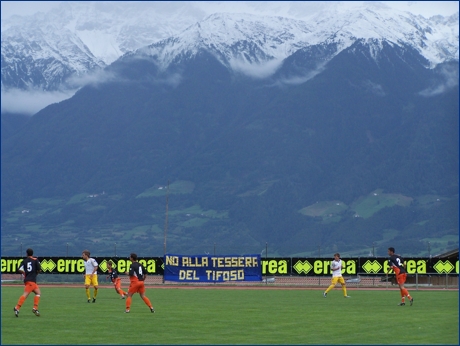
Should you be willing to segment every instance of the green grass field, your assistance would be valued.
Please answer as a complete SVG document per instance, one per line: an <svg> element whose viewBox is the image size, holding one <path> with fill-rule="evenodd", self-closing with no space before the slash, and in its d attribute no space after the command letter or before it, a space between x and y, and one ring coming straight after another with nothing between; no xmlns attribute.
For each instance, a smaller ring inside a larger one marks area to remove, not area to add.
<svg viewBox="0 0 460 346"><path fill-rule="evenodd" d="M120 299L113 289L101 288L95 304L87 304L84 288L41 287L42 295L39 308L42 316L36 317L32 312L33 294L27 299L20 312L19 318L14 317L13 308L23 291L23 286L12 287L2 287L2 344L232 344L455 344L459 343L459 310L458 291L410 291L414 298L414 306L398 307L399 291L395 289L382 291L360 290L349 290L350 299L344 299L340 289L333 290L325 300L320 290L248 289L206 289L200 288L186 289L174 288L168 289L148 288L146 292L156 310L153 315L138 295L134 296L130 314L124 314L125 301Z"/></svg>

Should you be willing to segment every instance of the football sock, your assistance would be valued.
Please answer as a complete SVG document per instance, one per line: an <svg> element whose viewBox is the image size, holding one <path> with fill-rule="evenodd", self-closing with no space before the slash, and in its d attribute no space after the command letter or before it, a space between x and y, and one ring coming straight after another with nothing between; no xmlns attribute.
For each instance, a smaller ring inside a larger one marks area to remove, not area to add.
<svg viewBox="0 0 460 346"><path fill-rule="evenodd" d="M40 301L40 295L35 295L34 300L34 306L32 306L36 309L38 309L39 299Z"/></svg>
<svg viewBox="0 0 460 346"><path fill-rule="evenodd" d="M407 296L410 300L411 298L411 297L407 289L404 289L404 295Z"/></svg>
<svg viewBox="0 0 460 346"><path fill-rule="evenodd" d="M326 290L325 292L326 294L336 286L334 285L330 285Z"/></svg>
<svg viewBox="0 0 460 346"><path fill-rule="evenodd" d="M96 298L98 292L98 288L95 287L94 289L94 293L93 298Z"/></svg>
<svg viewBox="0 0 460 346"><path fill-rule="evenodd" d="M129 310L130 308L132 298L130 297L129 296L126 300L126 310Z"/></svg>
<svg viewBox="0 0 460 346"><path fill-rule="evenodd" d="M20 308L24 302L26 298L27 297L25 297L22 295L21 295L18 302L16 309L19 310Z"/></svg>
<svg viewBox="0 0 460 346"><path fill-rule="evenodd" d="M342 288L344 295L345 296L347 296L347 290L345 285L343 285Z"/></svg>
<svg viewBox="0 0 460 346"><path fill-rule="evenodd" d="M88 301L90 298L90 292L89 288L86 288L86 294Z"/></svg>
<svg viewBox="0 0 460 346"><path fill-rule="evenodd" d="M145 296L142 298L146 305L150 308L152 308L152 306L150 300Z"/></svg>

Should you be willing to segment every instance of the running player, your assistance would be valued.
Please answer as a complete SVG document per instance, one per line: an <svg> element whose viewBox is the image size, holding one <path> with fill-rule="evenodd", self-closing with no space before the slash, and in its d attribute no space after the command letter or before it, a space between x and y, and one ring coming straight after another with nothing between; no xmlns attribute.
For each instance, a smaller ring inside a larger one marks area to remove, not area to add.
<svg viewBox="0 0 460 346"><path fill-rule="evenodd" d="M390 268L394 271L398 285L399 285L401 297L401 302L397 305L401 306L405 306L405 297L409 298L410 306L414 305L413 304L413 299L406 288L404 286L407 277L407 273L405 269L404 260L399 255L395 254L395 249L391 246L388 250L388 255L390 256L389 263Z"/></svg>
<svg viewBox="0 0 460 346"><path fill-rule="evenodd" d="M25 286L23 295L21 295L16 306L14 308L14 313L17 318L19 314L19 311L24 302L31 292L35 294L32 312L37 316L41 316L38 308L41 292L36 282L38 273L41 271L41 267L40 263L36 257L33 257L33 249L29 248L26 251L27 257L23 261L21 266L19 270L24 277L24 282Z"/></svg>
<svg viewBox="0 0 460 346"><path fill-rule="evenodd" d="M110 278L114 286L117 293L121 295L121 299L125 299L126 292L124 292L121 288L121 277L120 279L117 272L113 267L113 263L110 259L107 263L108 272L109 274L106 278Z"/></svg>
<svg viewBox="0 0 460 346"><path fill-rule="evenodd" d="M340 256L339 252L334 254L334 259L331 263L332 277L331 284L322 295L326 298L327 297L327 293L334 288L338 281L341 284L344 297L347 298L351 297L347 295L347 291L345 282L342 276L341 269L342 271L342 259L341 261Z"/></svg>
<svg viewBox="0 0 460 346"><path fill-rule="evenodd" d="M145 288L144 283L146 272L145 268L137 260L137 254L131 252L130 256L131 264L129 270L126 274L128 274L130 279L130 285L128 291L128 296L126 300L126 308L125 313L129 313L132 300L133 293L139 293L144 302L149 308L152 313L155 312L150 301L145 294Z"/></svg>

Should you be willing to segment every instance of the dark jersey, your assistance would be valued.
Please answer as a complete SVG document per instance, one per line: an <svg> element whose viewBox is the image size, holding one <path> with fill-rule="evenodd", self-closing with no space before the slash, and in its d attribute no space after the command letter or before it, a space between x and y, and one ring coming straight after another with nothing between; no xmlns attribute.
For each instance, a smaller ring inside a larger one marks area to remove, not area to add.
<svg viewBox="0 0 460 346"><path fill-rule="evenodd" d="M117 279L118 278L118 274L116 270L114 269L112 269L112 271L108 273L111 281L114 282L116 278Z"/></svg>
<svg viewBox="0 0 460 346"><path fill-rule="evenodd" d="M389 266L394 270L395 274L406 273L406 271L403 264L404 262L404 260L398 255L394 254L390 256L389 262Z"/></svg>
<svg viewBox="0 0 460 346"><path fill-rule="evenodd" d="M129 270L130 281L144 281L146 272L144 267L138 262L133 262L130 267Z"/></svg>
<svg viewBox="0 0 460 346"><path fill-rule="evenodd" d="M24 282L36 282L39 271L41 271L41 267L40 263L37 258L33 257L29 256L31 257L26 257L23 261L20 270L24 271Z"/></svg>

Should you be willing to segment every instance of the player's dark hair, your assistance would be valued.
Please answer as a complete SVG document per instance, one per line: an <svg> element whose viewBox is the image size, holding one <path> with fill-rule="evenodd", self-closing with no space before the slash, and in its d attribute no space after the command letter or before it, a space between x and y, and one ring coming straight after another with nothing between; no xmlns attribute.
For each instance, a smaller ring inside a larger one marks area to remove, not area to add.
<svg viewBox="0 0 460 346"><path fill-rule="evenodd" d="M137 254L133 253L131 253L130 256L132 259L136 261L137 259Z"/></svg>
<svg viewBox="0 0 460 346"><path fill-rule="evenodd" d="M32 256L33 254L33 249L29 248L26 250L26 252L28 256Z"/></svg>
<svg viewBox="0 0 460 346"><path fill-rule="evenodd" d="M90 257L90 251L88 250L83 250L82 253L88 255L86 256Z"/></svg>
<svg viewBox="0 0 460 346"><path fill-rule="evenodd" d="M109 265L113 266L113 262L114 261L111 260L107 261L107 264L111 264Z"/></svg>
<svg viewBox="0 0 460 346"><path fill-rule="evenodd" d="M395 253L395 248L393 247L389 247L388 250L394 253Z"/></svg>
<svg viewBox="0 0 460 346"><path fill-rule="evenodd" d="M336 256L340 258L340 254L339 253L335 253L334 256Z"/></svg>

